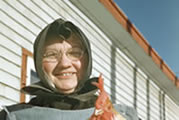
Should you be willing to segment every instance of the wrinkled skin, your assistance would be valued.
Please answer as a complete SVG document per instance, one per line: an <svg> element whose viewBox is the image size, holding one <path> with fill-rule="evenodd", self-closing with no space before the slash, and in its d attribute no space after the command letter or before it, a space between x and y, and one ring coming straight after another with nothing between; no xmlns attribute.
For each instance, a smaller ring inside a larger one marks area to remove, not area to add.
<svg viewBox="0 0 179 120"><path fill-rule="evenodd" d="M100 75L98 80L98 84L97 82L93 82L92 84L98 87L100 91L98 98L96 101L95 106L95 110L93 114L92 115L89 120L125 120L125 118L118 113L114 108L107 93L104 89L104 84L103 80L102 75Z"/></svg>
<svg viewBox="0 0 179 120"><path fill-rule="evenodd" d="M60 59L59 57L57 62L47 62L45 58L43 59L42 64L45 71L51 79L50 79L55 86L59 93L68 94L74 92L78 84L78 82L84 78L85 70L87 66L88 60L87 61L87 56L85 55L79 60L73 61L68 58L65 53L66 51L72 48L82 48L80 38L74 35L73 35L66 40L64 40L60 38L50 38L50 39L46 44L44 48L44 52L51 51L58 51L63 52L63 54ZM65 73L70 75L66 75L64 76Z"/></svg>

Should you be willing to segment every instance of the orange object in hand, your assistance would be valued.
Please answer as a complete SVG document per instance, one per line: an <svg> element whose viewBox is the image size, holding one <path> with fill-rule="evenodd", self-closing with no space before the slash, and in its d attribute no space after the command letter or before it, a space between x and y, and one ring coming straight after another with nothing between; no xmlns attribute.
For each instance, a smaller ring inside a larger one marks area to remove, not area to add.
<svg viewBox="0 0 179 120"><path fill-rule="evenodd" d="M99 88L100 92L95 104L95 110L93 114L92 115L89 120L126 120L123 116L118 113L114 108L112 102L111 102L109 97L107 93L104 89L104 83L101 73L98 80L98 84L97 82L93 82L92 84Z"/></svg>

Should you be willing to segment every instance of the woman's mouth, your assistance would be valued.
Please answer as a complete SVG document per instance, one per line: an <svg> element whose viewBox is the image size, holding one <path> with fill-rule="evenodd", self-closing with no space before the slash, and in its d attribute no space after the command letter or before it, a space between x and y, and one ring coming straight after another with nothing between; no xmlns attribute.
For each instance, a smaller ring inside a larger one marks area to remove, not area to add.
<svg viewBox="0 0 179 120"><path fill-rule="evenodd" d="M67 79L72 77L75 73L71 72L68 72L64 73L56 74L55 76L60 79Z"/></svg>

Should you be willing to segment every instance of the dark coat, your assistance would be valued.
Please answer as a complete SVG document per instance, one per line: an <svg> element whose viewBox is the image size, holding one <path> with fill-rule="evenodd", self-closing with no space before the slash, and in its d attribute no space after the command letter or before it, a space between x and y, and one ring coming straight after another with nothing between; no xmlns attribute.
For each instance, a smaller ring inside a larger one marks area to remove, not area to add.
<svg viewBox="0 0 179 120"><path fill-rule="evenodd" d="M97 81L97 78L95 78L88 80L84 85L84 87L80 90L78 92L66 95L65 94L61 94L53 92L49 92L40 90L41 91L36 91L36 93L37 97L31 99L31 102L30 100L29 104L37 106L47 107L60 109L67 110L83 109L87 108L94 107L95 102L97 98L98 97L94 94L97 92L97 88L90 83L93 81Z"/></svg>
<svg viewBox="0 0 179 120"><path fill-rule="evenodd" d="M96 93L97 89L95 86L91 85L92 80L93 81L97 81L97 78L94 78L87 81L82 89L78 92L74 94L66 95L59 94L55 93L51 93L44 90L39 90L34 93L34 94L38 94L37 97L32 98L29 103L22 103L14 105L8 106L7 107L8 111L12 112L15 111L32 108L36 106L42 107L46 107L59 109L64 110L76 110L90 108L94 107L95 102L98 96L94 95ZM0 120L6 120L6 116L7 114L5 110L2 110L0 113Z"/></svg>

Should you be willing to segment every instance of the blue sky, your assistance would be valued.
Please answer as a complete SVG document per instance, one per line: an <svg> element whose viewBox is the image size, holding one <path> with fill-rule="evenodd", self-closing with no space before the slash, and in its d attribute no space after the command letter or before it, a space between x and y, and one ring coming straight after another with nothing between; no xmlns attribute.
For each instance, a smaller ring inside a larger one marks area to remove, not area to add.
<svg viewBox="0 0 179 120"><path fill-rule="evenodd" d="M129 19L137 28L147 40L149 43L155 50L159 55L178 77L179 77L179 0L114 0Z"/></svg>

